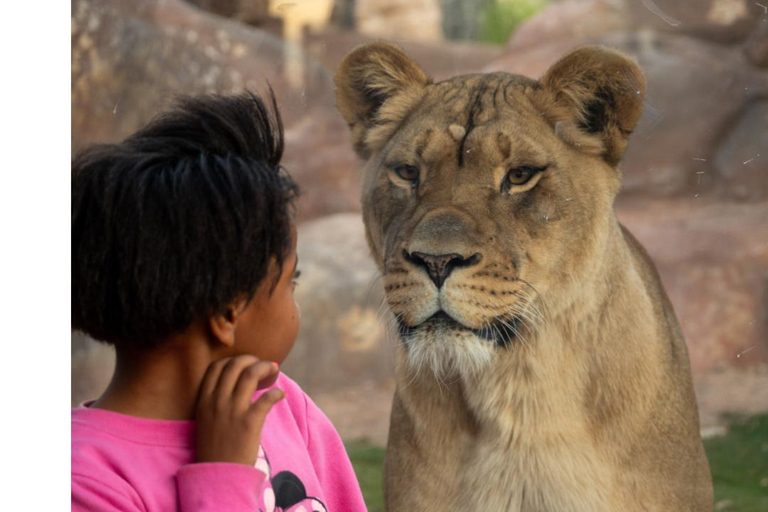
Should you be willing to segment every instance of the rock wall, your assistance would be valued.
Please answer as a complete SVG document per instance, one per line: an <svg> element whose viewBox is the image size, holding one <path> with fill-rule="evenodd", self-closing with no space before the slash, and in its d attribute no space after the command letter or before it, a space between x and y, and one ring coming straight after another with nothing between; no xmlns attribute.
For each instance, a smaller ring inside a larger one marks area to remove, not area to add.
<svg viewBox="0 0 768 512"><path fill-rule="evenodd" d="M754 367L768 363L768 26L768 14L751 2L716 0L682 1L558 0L519 28L505 48L449 43L403 42L403 46L438 80L457 74L501 70L537 77L563 53L581 44L598 43L613 45L636 57L647 74L649 86L645 113L631 141L624 163L624 190L616 204L619 217L648 249L657 264L686 336L695 374L703 375L718 367ZM285 369L310 391L328 396L357 385L380 391L391 389L392 341L386 308L380 308L383 293L365 243L359 212L357 161L352 152L346 127L336 111L331 77L340 60L354 46L372 37L348 32L326 31L307 33L302 48L291 47L272 33L204 12L179 0L74 0L72 14L72 148L77 149L91 143L121 140L166 106L177 93L228 92L248 87L263 91L268 80L276 91L286 122L287 151L285 165L306 191L299 204L299 248L304 275L296 293L303 312L301 335ZM112 350L74 334L72 348L73 403L97 396L106 385L113 363ZM300 82L286 69L287 55L301 54Z"/></svg>

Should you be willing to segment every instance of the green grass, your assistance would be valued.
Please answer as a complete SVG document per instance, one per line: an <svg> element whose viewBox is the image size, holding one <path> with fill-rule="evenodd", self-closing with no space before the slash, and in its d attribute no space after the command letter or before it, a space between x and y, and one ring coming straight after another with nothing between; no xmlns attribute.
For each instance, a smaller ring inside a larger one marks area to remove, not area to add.
<svg viewBox="0 0 768 512"><path fill-rule="evenodd" d="M484 42L505 45L518 25L538 12L547 4L549 0L486 0L481 10L478 22L479 26L479 39Z"/></svg>
<svg viewBox="0 0 768 512"><path fill-rule="evenodd" d="M720 510L744 512L768 512L768 414L745 418L729 418L730 423L728 435L716 437L705 440L705 447L709 460L715 486L715 502Z"/></svg>
<svg viewBox="0 0 768 512"><path fill-rule="evenodd" d="M384 508L382 484L382 470L385 452L385 448L372 445L366 441L354 441L346 443L346 447L362 490L365 501L369 512L383 512Z"/></svg>
<svg viewBox="0 0 768 512"><path fill-rule="evenodd" d="M768 414L746 418L729 417L730 424L728 434L704 440L705 448L709 459L714 481L716 510L740 512L768 512ZM369 512L383 512L382 471L385 449L363 441L347 442L347 448L363 492Z"/></svg>

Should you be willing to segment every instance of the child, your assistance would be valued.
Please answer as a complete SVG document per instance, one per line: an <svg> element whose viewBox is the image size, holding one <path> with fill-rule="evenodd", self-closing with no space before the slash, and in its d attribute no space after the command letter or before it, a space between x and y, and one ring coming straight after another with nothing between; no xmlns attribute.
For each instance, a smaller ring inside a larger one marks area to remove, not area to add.
<svg viewBox="0 0 768 512"><path fill-rule="evenodd" d="M212 96L188 99L120 144L95 146L78 155L72 163L72 327L116 347L117 361L114 377L102 397L72 410L72 511L365 511L360 489L342 443L328 419L292 380L279 373L279 366L291 350L299 328L299 310L292 296L297 277L296 232L292 216L297 187L279 166L284 144L282 126L273 95L270 109L253 93L230 97Z"/></svg>

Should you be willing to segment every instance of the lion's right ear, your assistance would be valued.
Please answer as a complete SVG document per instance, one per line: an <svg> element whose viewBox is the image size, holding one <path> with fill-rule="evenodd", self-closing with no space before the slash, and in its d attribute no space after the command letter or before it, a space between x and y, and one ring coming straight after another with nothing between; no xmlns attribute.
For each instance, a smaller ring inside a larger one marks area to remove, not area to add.
<svg viewBox="0 0 768 512"><path fill-rule="evenodd" d="M377 42L358 47L344 58L335 76L337 105L343 117L349 125L352 133L355 150L362 158L367 159L373 151L380 149L398 127L400 122L424 95L426 85L430 84L431 80L417 63L396 46L388 43Z"/></svg>
<svg viewBox="0 0 768 512"><path fill-rule="evenodd" d="M636 62L616 50L600 46L586 46L569 53L552 66L539 81L546 96L544 109L555 123L555 131L561 138L584 151L600 155L612 166L617 166L627 145L629 136L639 120L643 108L646 85L644 76Z"/></svg>

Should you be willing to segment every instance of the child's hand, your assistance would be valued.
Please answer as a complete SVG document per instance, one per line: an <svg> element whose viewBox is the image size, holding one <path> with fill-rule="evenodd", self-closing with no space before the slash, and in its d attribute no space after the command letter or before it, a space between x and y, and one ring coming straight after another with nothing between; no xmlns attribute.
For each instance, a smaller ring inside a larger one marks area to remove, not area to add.
<svg viewBox="0 0 768 512"><path fill-rule="evenodd" d="M273 381L278 369L276 364L259 360L252 356L239 356L214 362L209 367L202 382L197 407L197 437L196 462L229 462L246 464L253 466L257 459L263 423L273 405L284 397L283 390L273 389L265 393L256 401L251 403L252 395L259 386L260 381Z"/></svg>

